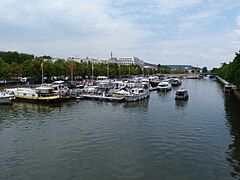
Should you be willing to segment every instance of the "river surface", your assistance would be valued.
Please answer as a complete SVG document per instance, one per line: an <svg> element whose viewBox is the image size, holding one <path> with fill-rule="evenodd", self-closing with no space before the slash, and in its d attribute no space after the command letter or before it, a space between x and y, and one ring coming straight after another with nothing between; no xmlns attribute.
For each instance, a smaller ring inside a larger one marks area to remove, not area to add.
<svg viewBox="0 0 240 180"><path fill-rule="evenodd" d="M72 101L52 106L48 106L25 103L15 103L11 106L0 106L0 180L41 180L45 179L58 180L101 179L105 180L112 179L215 179L240 179L240 101L233 95L224 95L220 84L213 80L203 79L201 80L184 80L182 87L189 90L190 97L187 102L175 101L174 96L175 88L171 92L161 93L156 91L152 92L149 100L135 103L115 103L83 100L79 102Z"/></svg>

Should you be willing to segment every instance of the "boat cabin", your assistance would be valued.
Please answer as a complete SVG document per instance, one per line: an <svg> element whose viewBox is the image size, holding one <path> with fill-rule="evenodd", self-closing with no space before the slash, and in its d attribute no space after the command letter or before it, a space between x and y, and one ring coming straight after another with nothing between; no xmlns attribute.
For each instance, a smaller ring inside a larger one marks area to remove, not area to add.
<svg viewBox="0 0 240 180"><path fill-rule="evenodd" d="M171 83L172 86L178 86L182 84L182 81L180 79L176 78L174 78Z"/></svg>
<svg viewBox="0 0 240 180"><path fill-rule="evenodd" d="M225 84L223 89L225 93L233 93L234 92L233 87L231 84Z"/></svg>
<svg viewBox="0 0 240 180"><path fill-rule="evenodd" d="M48 87L40 86L42 87L37 87L35 90L35 91L38 95L39 97L42 96L47 96L55 94L54 93L54 89L52 87Z"/></svg>
<svg viewBox="0 0 240 180"><path fill-rule="evenodd" d="M137 95L142 94L145 92L143 88L132 88L130 91L130 93L135 94Z"/></svg>
<svg viewBox="0 0 240 180"><path fill-rule="evenodd" d="M109 78L105 76L98 76L96 79L97 81L101 81L106 80Z"/></svg>
<svg viewBox="0 0 240 180"><path fill-rule="evenodd" d="M189 97L188 92L187 90L181 89L182 90L177 90L175 94L175 99L178 100L188 100Z"/></svg>

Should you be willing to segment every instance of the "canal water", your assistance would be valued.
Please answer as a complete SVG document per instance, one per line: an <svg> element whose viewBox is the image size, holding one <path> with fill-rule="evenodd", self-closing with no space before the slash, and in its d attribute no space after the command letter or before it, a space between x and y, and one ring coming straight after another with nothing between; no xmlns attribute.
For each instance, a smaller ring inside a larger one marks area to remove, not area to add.
<svg viewBox="0 0 240 180"><path fill-rule="evenodd" d="M175 101L174 96L175 89L170 92L162 93L153 91L149 100L135 103L125 103L119 104L115 103L83 100L78 102L72 101L52 106L48 106L25 103L15 103L11 106L0 106L0 180L36 180L49 179L54 180L105 179L184 179L240 179L240 101L233 95L224 95L220 84L213 80L208 79L196 80L183 80L183 87L189 90L190 98L187 102Z"/></svg>

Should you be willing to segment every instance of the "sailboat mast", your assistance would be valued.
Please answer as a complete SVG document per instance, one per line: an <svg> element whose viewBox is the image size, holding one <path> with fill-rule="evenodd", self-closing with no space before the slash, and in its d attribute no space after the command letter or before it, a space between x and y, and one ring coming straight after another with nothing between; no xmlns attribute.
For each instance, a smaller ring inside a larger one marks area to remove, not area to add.
<svg viewBox="0 0 240 180"><path fill-rule="evenodd" d="M42 74L41 77L42 75L42 85L44 83L44 79L43 66L43 61L42 61L40 66Z"/></svg>

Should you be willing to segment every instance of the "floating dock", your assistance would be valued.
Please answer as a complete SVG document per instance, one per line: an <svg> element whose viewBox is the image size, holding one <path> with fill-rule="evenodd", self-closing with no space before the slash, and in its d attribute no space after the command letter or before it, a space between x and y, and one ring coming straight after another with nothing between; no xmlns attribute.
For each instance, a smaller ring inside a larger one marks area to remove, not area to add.
<svg viewBox="0 0 240 180"><path fill-rule="evenodd" d="M84 94L81 96L85 99L89 99L94 101L95 100L101 101L116 102L124 102L125 100L125 98L123 97L113 97L109 96L95 95Z"/></svg>

